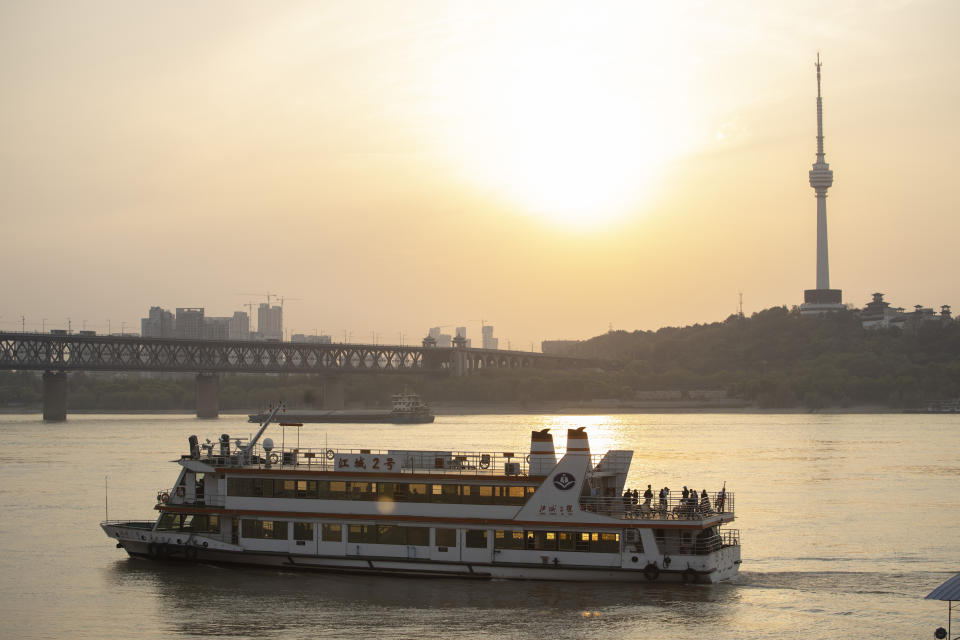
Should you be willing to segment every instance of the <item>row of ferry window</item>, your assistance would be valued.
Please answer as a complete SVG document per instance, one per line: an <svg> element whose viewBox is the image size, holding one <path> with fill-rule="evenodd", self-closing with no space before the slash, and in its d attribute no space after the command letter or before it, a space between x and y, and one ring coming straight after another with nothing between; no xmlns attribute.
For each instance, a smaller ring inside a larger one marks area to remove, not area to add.
<svg viewBox="0 0 960 640"><path fill-rule="evenodd" d="M574 551L605 553L620 553L620 538L619 533L494 530L494 549ZM347 543L354 543L429 546L429 527L386 525L347 525ZM288 525L293 524L293 540L313 541L314 523L301 522L241 520L243 538L288 539ZM487 548L487 529L466 529L464 537L464 546L468 548ZM437 527L435 531L435 545L441 547L457 547L456 529ZM342 524L321 524L320 530L321 542L342 542Z"/></svg>
<svg viewBox="0 0 960 640"><path fill-rule="evenodd" d="M616 553L620 550L619 533L494 530L494 549L571 551ZM347 542L355 543L429 546L429 527L386 525L347 525ZM291 526L294 541L313 541L315 524L311 522L242 519L240 523L243 538L289 540ZM160 519L158 530L216 533L220 532L219 516L165 513ZM343 542L343 525L336 523L326 523L319 526L320 540L326 542ZM468 548L487 548L487 533L486 529L466 529L464 537L464 546ZM437 527L435 531L435 545L443 547L457 547L456 529Z"/></svg>
<svg viewBox="0 0 960 640"><path fill-rule="evenodd" d="M536 490L537 486L491 486L481 485L349 481L303 480L288 480L268 478L229 478L227 495L241 497L302 498L347 500L388 500L398 502L427 502L453 504L478 504L523 505Z"/></svg>

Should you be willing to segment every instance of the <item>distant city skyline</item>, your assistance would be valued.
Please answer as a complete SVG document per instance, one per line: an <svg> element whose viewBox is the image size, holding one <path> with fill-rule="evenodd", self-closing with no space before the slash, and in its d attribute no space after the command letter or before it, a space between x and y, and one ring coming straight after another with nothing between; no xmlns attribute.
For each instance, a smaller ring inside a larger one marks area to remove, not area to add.
<svg viewBox="0 0 960 640"><path fill-rule="evenodd" d="M815 272L813 197L807 177L814 134L811 64L819 50L829 72L823 77L830 162L843 171L829 195L831 281L842 285L844 301L862 308L879 290L895 305L960 308L959 194L953 186L960 131L954 115L960 96L959 3L939 0L869 3L644 5L636 3L463 4L427 0L407 5L290 1L279 6L213 1L187 7L107 0L73 4L11 3L0 4L0 138L0 213L7 242L0 263L0 330L136 331L150 306L204 308L222 318L262 301L246 291L283 291L283 325L290 335L328 334L335 340L419 343L430 326L464 326L479 344L483 322L496 326L500 346L527 350L544 340L585 339L613 329L644 330L718 321L737 311L741 291L745 313L800 302Z"/></svg>

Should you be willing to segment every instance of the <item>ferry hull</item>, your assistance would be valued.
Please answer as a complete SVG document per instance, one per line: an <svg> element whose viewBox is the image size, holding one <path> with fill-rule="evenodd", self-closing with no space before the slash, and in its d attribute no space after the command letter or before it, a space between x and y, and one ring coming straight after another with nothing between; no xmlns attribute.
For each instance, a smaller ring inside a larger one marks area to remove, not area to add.
<svg viewBox="0 0 960 640"><path fill-rule="evenodd" d="M488 580L493 579L593 582L662 582L710 584L731 579L737 575L740 562L740 547L726 547L707 556L698 556L698 560L714 567L707 570L691 570L681 557L674 557L665 567L661 556L653 572L644 561L628 568L584 566L546 563L456 562L376 556L322 556L245 550L238 546L192 536L180 536L179 541L166 535L156 537L148 531L126 529L119 525L103 525L106 535L117 539L119 544L130 556L162 561L252 565L293 570L420 577L445 577Z"/></svg>

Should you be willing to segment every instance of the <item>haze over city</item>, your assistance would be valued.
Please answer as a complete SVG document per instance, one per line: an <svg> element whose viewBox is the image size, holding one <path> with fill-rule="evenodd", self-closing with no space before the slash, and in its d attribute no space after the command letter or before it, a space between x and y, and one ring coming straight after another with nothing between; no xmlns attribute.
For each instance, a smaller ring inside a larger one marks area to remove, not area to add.
<svg viewBox="0 0 960 640"><path fill-rule="evenodd" d="M283 321L292 333L326 332L339 339L418 342L432 325L468 326L477 339L481 319L495 326L502 346L527 349L545 339L586 338L613 329L647 329L721 320L735 311L742 291L745 312L803 302L803 290L815 286L815 198L806 176L815 157L815 55L822 57L825 152L835 176L829 195L831 282L859 307L877 290L898 306L960 304L956 170L960 5L954 2L811 2L787 8L769 3L661 5L656 4L289 2L276 6L250 2L158 3L151 2L0 3L0 206L6 243L0 262L0 330L67 328L137 328L149 306L202 307L219 316L261 301L248 291L287 295Z"/></svg>

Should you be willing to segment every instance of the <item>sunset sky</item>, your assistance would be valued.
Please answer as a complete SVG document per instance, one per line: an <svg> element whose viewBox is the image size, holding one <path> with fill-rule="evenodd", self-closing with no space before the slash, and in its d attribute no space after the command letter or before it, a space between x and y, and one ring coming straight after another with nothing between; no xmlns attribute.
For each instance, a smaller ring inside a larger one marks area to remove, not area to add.
<svg viewBox="0 0 960 640"><path fill-rule="evenodd" d="M878 290L899 307L952 305L960 314L960 2L946 1L590 3L536 2L137 2L0 1L0 217L4 249L0 257L0 330L61 328L136 329L149 306L205 306L207 315L230 315L265 291L285 296L285 327L297 333L327 332L338 340L418 343L432 325L467 325L477 346L481 319L495 326L503 347L539 350L540 340L588 338L609 329L648 329L721 320L736 310L740 291L746 312L802 302L803 289L815 286L815 198L806 176L815 158L815 55L822 55L826 159L835 173L827 202L832 286L843 290L844 301L861 306Z"/></svg>

